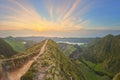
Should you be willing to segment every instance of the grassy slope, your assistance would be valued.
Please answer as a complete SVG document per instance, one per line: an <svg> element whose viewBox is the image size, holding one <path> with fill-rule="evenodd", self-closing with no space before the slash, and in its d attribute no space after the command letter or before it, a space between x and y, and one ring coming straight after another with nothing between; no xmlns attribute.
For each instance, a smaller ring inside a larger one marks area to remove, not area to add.
<svg viewBox="0 0 120 80"><path fill-rule="evenodd" d="M98 41L97 41L90 45L85 53L86 53L88 54L84 55L87 59L93 61L94 63L94 60L97 64L95 67L95 71L100 72L98 73L103 73L111 77L112 77L117 73L120 71L120 53L119 55L120 49L120 43L119 45L120 41L120 36L115 36L109 35L103 38Z"/></svg>
<svg viewBox="0 0 120 80"><path fill-rule="evenodd" d="M112 80L110 78L106 76L102 76L98 75L92 70L89 68L84 64L78 60L76 61L77 65L82 69L80 69L85 79L86 80Z"/></svg>
<svg viewBox="0 0 120 80"><path fill-rule="evenodd" d="M14 38L6 38L5 40L10 46L11 44L11 46L15 51L20 52L24 51L25 50L25 46L21 41L17 40Z"/></svg>
<svg viewBox="0 0 120 80"><path fill-rule="evenodd" d="M76 60L76 62L78 65L79 66L80 66L82 71L81 71L84 76L86 79L87 80L111 80L107 75L101 74L96 71L95 70L95 69L97 65L97 64L94 63L90 61L85 59L85 58L81 56L81 58L80 56L78 60Z"/></svg>
<svg viewBox="0 0 120 80"><path fill-rule="evenodd" d="M108 80L110 79L106 76L101 76L97 75L94 71L90 70L95 68L94 67L97 65L95 64L90 61L88 61L84 59L84 62L92 69L89 69L86 65L81 62L77 60L76 63L77 61L78 65L81 69L80 69L86 80ZM60 48L61 48L65 55L70 56L68 55L72 54L72 52L73 52L78 49L75 47L73 46L75 45L65 44L59 44ZM73 54L77 53L76 52L74 53ZM79 53L80 55L80 52ZM97 67L96 66L96 68L97 68Z"/></svg>
<svg viewBox="0 0 120 80"><path fill-rule="evenodd" d="M26 62L31 59L33 59L33 56L36 56L40 51L40 49L44 43L44 41L42 41L42 42L35 45L27 49L23 52L19 54L17 54L11 57L13 57L13 58L21 56L28 55L28 56L21 58L13 60L8 61L5 63L5 67L6 66L8 71L11 71L16 69L22 67L25 63ZM30 77L32 74L33 73L30 73ZM31 80L27 77L29 79L24 79L27 80ZM1 72L2 68L1 70L0 68L0 74ZM1 69L1 64L0 67ZM7 68L7 66L8 66L8 67ZM34 69L33 68L33 70L34 70Z"/></svg>
<svg viewBox="0 0 120 80"><path fill-rule="evenodd" d="M61 49L66 56L69 56L72 52L76 50L77 49L73 46L75 45L63 43L59 43L59 45Z"/></svg>
<svg viewBox="0 0 120 80"><path fill-rule="evenodd" d="M5 57L3 56L8 57L9 57L15 54L16 53L11 46L2 39L0 39L0 53L1 57Z"/></svg>
<svg viewBox="0 0 120 80"><path fill-rule="evenodd" d="M28 48L19 54L14 55L13 57L24 55L25 55L38 52L40 51L40 49L44 43L46 41L41 41L40 43L36 44L35 44L32 46Z"/></svg>

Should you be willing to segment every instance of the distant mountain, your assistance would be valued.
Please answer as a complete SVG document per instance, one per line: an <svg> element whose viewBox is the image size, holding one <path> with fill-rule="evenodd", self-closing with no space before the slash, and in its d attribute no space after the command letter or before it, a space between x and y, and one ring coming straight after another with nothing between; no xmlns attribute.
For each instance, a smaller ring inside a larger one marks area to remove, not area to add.
<svg viewBox="0 0 120 80"><path fill-rule="evenodd" d="M15 54L16 53L10 45L2 39L0 37L0 54L1 58L4 57L9 57Z"/></svg>
<svg viewBox="0 0 120 80"><path fill-rule="evenodd" d="M96 41L90 44L84 52L84 56L86 59L91 61L97 64L94 69L99 72L100 72L110 75L108 76L112 75L111 76L116 74L120 72L120 35L116 36L110 35L109 35L105 36L106 37L99 39L101 40L96 40Z"/></svg>
<svg viewBox="0 0 120 80"><path fill-rule="evenodd" d="M39 42L45 39L51 39L57 42L61 41L68 42L82 43L89 43L97 39L101 39L99 38L65 38L51 37L36 37L32 36L30 37L16 37L19 39L23 40L27 40Z"/></svg>

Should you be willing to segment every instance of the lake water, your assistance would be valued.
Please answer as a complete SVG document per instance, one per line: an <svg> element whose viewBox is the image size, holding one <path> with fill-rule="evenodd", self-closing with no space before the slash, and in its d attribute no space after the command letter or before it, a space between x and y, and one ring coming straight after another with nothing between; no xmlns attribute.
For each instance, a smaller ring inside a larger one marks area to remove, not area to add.
<svg viewBox="0 0 120 80"><path fill-rule="evenodd" d="M69 44L78 45L80 45L78 46L83 45L87 43L78 43L65 41L59 41L56 43L64 43Z"/></svg>

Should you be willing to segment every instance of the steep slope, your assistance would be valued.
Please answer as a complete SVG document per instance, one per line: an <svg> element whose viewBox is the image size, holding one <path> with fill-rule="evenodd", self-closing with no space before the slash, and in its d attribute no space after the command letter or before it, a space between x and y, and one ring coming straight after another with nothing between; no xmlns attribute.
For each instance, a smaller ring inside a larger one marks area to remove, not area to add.
<svg viewBox="0 0 120 80"><path fill-rule="evenodd" d="M42 42L38 44L33 46L33 47L30 48L25 51L23 52L25 53L18 54L9 58L3 59L0 60L0 80L20 80L21 76L25 74L29 69L33 63L34 62L38 59L38 57L42 55L44 52L46 47L47 41L47 40L43 41Z"/></svg>
<svg viewBox="0 0 120 80"><path fill-rule="evenodd" d="M59 47L54 41L50 40L49 40L46 46L46 50L44 54L40 57L39 58L33 65L27 73L22 78L22 80L84 80L84 78L80 71L80 68L75 64L67 57L63 54L59 48Z"/></svg>
<svg viewBox="0 0 120 80"><path fill-rule="evenodd" d="M60 43L58 44L60 48L66 56L71 56L69 55L73 53L71 52L73 52L77 49L73 46L75 45L63 43Z"/></svg>
<svg viewBox="0 0 120 80"><path fill-rule="evenodd" d="M11 46L2 39L0 37L0 56L3 57L9 57L16 53Z"/></svg>
<svg viewBox="0 0 120 80"><path fill-rule="evenodd" d="M70 57L70 60L71 58L73 62L77 64L74 65L77 65L80 69L80 71L83 75L85 80L111 80L108 76L102 75L97 74L97 73L91 68L95 66L95 64L91 62L84 59L85 58L81 56L83 52L82 53L83 50L81 49L83 49L88 45L80 46L71 44L59 43L58 46L59 44L60 48L66 56ZM85 65L88 64L89 64L89 66Z"/></svg>
<svg viewBox="0 0 120 80"><path fill-rule="evenodd" d="M97 63L97 65L95 67L95 71L96 71L107 74L108 75L112 77L119 72L120 72L120 35L116 36L111 35L107 35L107 36L89 45L89 46L84 53L84 57L89 60L95 63Z"/></svg>
<svg viewBox="0 0 120 80"><path fill-rule="evenodd" d="M17 52L21 52L25 50L27 48L35 44L35 42L31 41L23 40L12 37L7 37L3 39Z"/></svg>
<svg viewBox="0 0 120 80"><path fill-rule="evenodd" d="M57 44L61 47L60 48L65 55L71 58L77 59L82 52L82 50L81 46L80 46L76 44L72 44L62 43Z"/></svg>
<svg viewBox="0 0 120 80"><path fill-rule="evenodd" d="M108 76L104 75L101 75L97 73L91 68L84 63L84 62L77 60L75 60L75 62L80 68L81 72L83 75L85 79L86 80L111 80Z"/></svg>
<svg viewBox="0 0 120 80"><path fill-rule="evenodd" d="M77 49L76 50L72 52L69 56L71 58L78 59L79 57L82 53L82 48L80 46L76 45L73 46Z"/></svg>
<svg viewBox="0 0 120 80"><path fill-rule="evenodd" d="M21 42L12 37L8 37L4 39L10 46L11 44L11 46L15 51L20 52L25 50L25 48L24 43Z"/></svg>

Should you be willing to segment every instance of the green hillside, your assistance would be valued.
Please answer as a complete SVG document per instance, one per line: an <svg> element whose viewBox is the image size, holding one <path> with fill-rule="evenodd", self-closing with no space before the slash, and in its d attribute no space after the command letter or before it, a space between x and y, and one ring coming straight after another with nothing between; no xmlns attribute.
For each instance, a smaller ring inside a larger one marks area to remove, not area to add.
<svg viewBox="0 0 120 80"><path fill-rule="evenodd" d="M9 57L15 54L16 53L11 46L2 39L0 37L0 58Z"/></svg>
<svg viewBox="0 0 120 80"><path fill-rule="evenodd" d="M108 76L104 75L97 74L93 69L89 67L81 61L77 60L75 60L76 64L80 69L80 71L84 77L84 80L111 80Z"/></svg>
<svg viewBox="0 0 120 80"><path fill-rule="evenodd" d="M24 42L23 44L21 41L14 39L16 38L11 37L7 37L6 39L5 37L5 41L9 44L10 44L10 45L15 51L20 52L24 50L25 50Z"/></svg>
<svg viewBox="0 0 120 80"><path fill-rule="evenodd" d="M90 61L85 60L83 56L82 58L82 52L83 54L82 50L83 51L82 49L86 48L84 47L83 47L76 45L61 43L59 45L61 50L62 50L65 55L71 58L69 59L72 59L72 62L77 63L74 65L80 68L79 71L80 69L80 74L81 72L84 77L84 80L111 80L107 75L103 75L96 73L93 69L96 64L95 64ZM65 54L70 54L68 55ZM74 47L74 51L73 49ZM67 53L66 52L67 50Z"/></svg>
<svg viewBox="0 0 120 80"><path fill-rule="evenodd" d="M45 79L43 80L84 80L84 78L80 71L80 67L79 67L67 57L62 53L59 47L54 41L50 40L49 40L46 47L47 47L45 53L35 62L31 68L22 78L22 80L34 80L33 77L35 77L38 71L39 74L40 66L39 68L37 67L41 65L41 68L47 68L47 69L45 73Z"/></svg>
<svg viewBox="0 0 120 80"><path fill-rule="evenodd" d="M81 53L82 51L82 50L81 46L72 44L61 43L57 44L61 47L60 48L65 55L71 58L77 59Z"/></svg>
<svg viewBox="0 0 120 80"><path fill-rule="evenodd" d="M36 44L36 43L32 41L22 40L12 37L8 37L3 39L17 52L22 52L26 49L35 44Z"/></svg>
<svg viewBox="0 0 120 80"><path fill-rule="evenodd" d="M84 52L84 56L86 59L91 61L95 63L96 65L94 68L94 70L102 74L105 74L111 77L112 77L119 72L120 72L120 35L116 36L110 35L108 35L103 38L99 40L94 42L88 46L88 47Z"/></svg>
<svg viewBox="0 0 120 80"><path fill-rule="evenodd" d="M71 53L77 49L73 46L75 45L63 43L60 43L58 44L60 48L66 56L70 56L70 54L73 54Z"/></svg>

